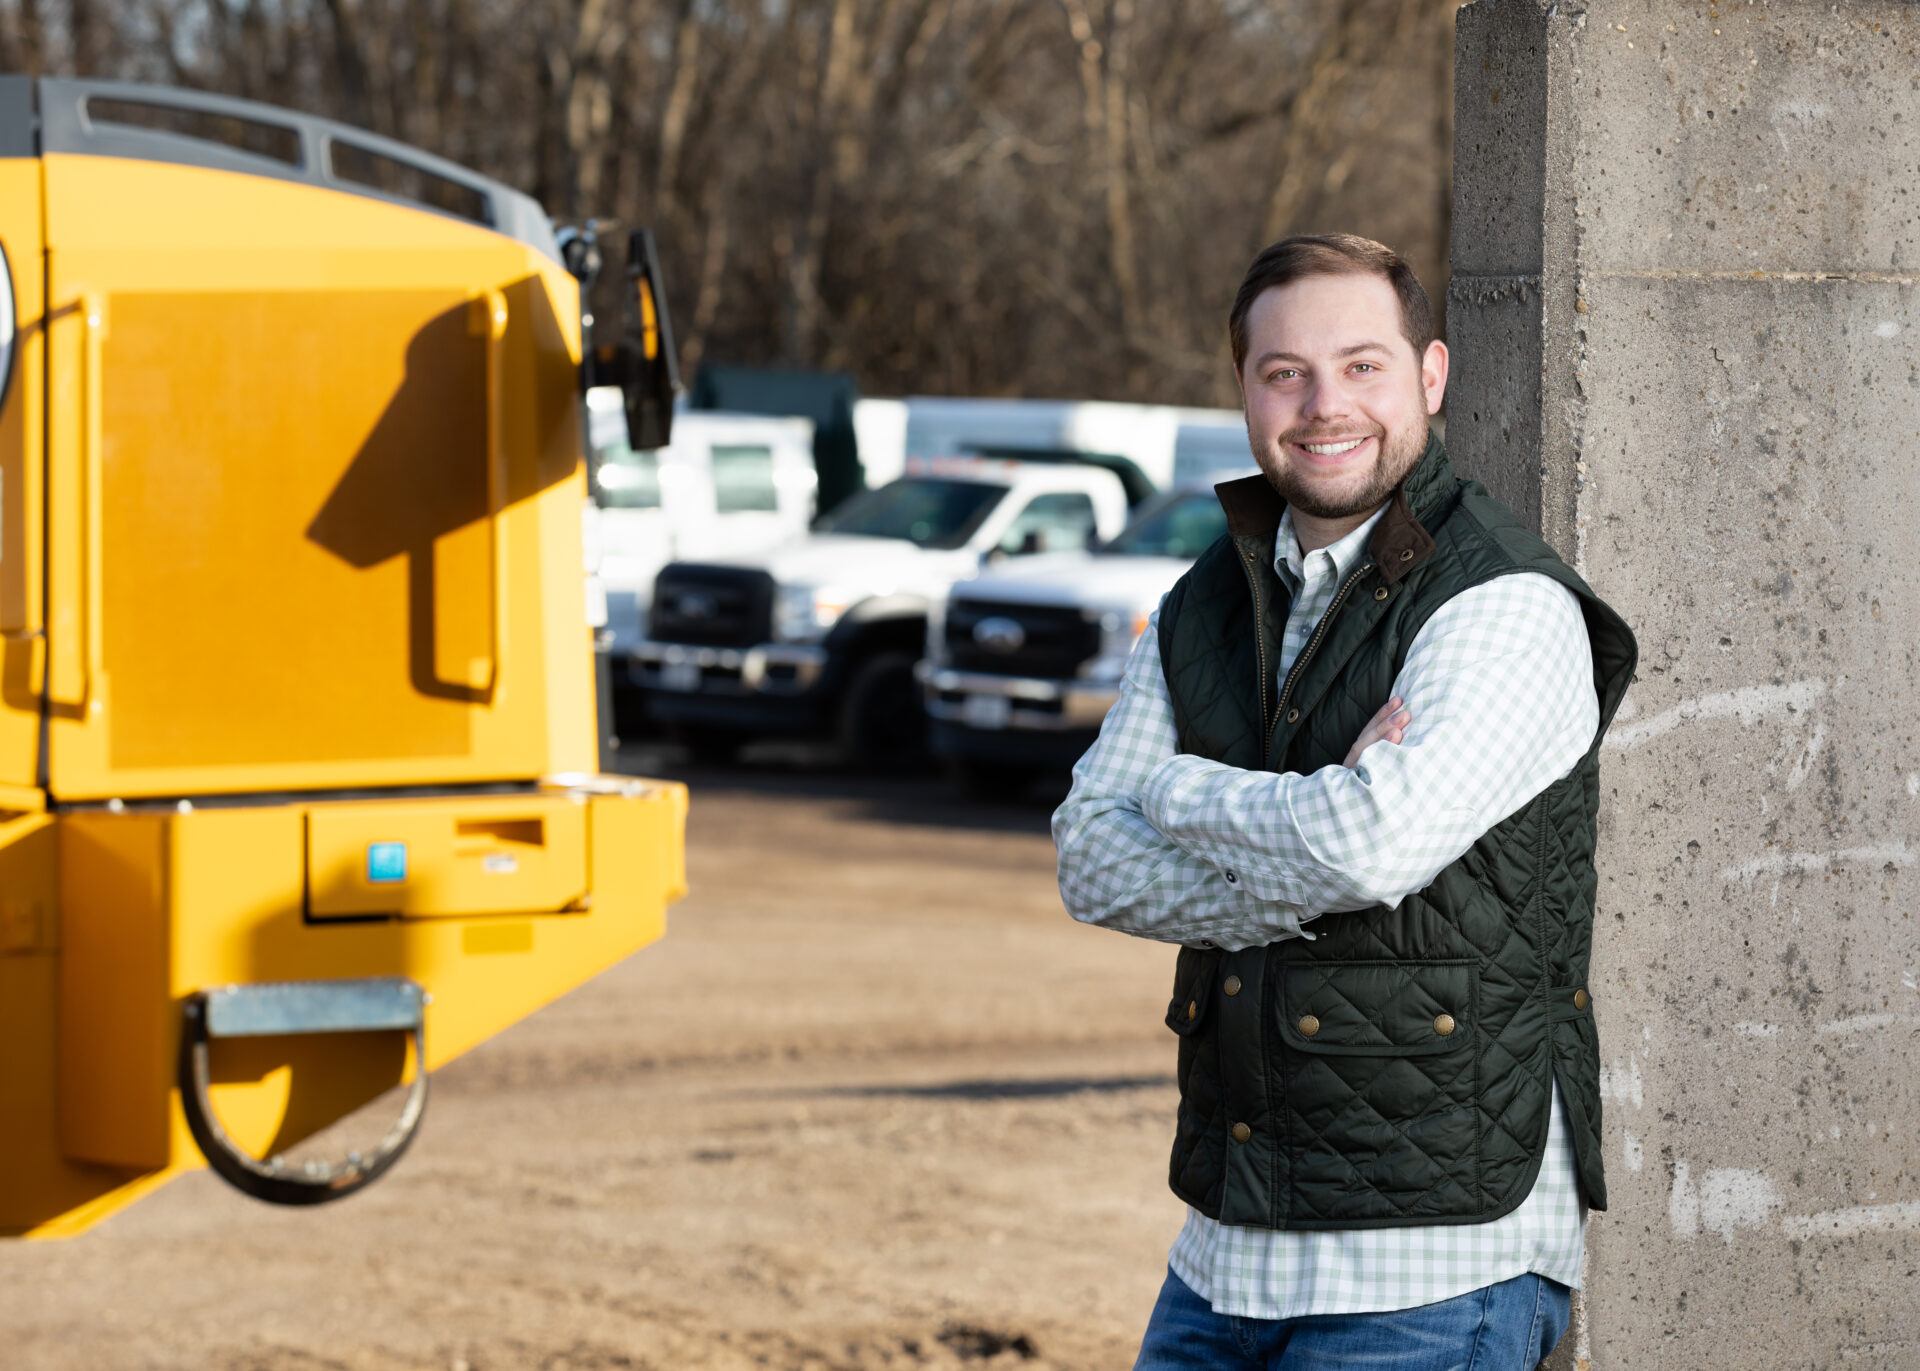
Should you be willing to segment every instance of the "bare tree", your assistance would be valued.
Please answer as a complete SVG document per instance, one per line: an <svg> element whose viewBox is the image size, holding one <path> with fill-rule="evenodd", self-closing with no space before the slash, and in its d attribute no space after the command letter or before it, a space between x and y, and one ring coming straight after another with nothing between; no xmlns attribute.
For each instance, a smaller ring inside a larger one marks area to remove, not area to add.
<svg viewBox="0 0 1920 1371"><path fill-rule="evenodd" d="M1244 263L1268 240L1288 232L1348 228L1395 244L1443 299L1453 0L548 0L0 0L0 63L21 72L84 72L182 84L294 106L407 140L531 191L559 218L604 216L659 231L686 359L848 369L872 393L987 393L1232 402L1223 314Z"/></svg>

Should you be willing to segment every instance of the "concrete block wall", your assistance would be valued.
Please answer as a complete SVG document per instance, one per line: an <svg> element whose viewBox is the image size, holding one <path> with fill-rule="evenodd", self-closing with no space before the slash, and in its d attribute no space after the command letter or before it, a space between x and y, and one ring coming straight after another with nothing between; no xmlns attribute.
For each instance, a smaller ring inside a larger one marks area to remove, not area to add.
<svg viewBox="0 0 1920 1371"><path fill-rule="evenodd" d="M1595 969L1611 1210L1590 1220L1587 1287L1554 1368L1920 1369L1920 477L1920 6L1904 3L1475 0L1458 15L1449 444L1458 464L1521 509L1632 623L1643 647L1638 679L1605 747Z"/></svg>

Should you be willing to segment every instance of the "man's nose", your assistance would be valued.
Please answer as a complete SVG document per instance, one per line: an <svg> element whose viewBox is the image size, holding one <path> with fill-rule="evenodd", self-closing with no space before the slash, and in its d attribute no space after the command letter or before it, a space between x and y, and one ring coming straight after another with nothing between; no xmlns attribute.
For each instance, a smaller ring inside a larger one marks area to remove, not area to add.
<svg viewBox="0 0 1920 1371"><path fill-rule="evenodd" d="M1351 413L1351 405L1343 387L1335 379L1323 379L1315 382L1304 397L1301 410L1303 418L1316 421L1345 418Z"/></svg>

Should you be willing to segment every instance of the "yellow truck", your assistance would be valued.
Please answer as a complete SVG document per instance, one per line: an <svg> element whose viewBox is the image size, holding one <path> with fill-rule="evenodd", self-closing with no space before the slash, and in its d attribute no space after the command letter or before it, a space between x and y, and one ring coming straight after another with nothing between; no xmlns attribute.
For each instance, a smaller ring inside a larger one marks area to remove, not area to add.
<svg viewBox="0 0 1920 1371"><path fill-rule="evenodd" d="M420 1125L428 1073L662 934L666 906L684 892L684 789L600 772L584 556L583 380L620 380L640 428L664 426L671 361L650 253L637 235L627 312L607 347L585 347L580 278L593 244L564 240L530 198L416 149L313 117L188 91L91 81L0 76L0 1234L74 1234L202 1161L258 1199L299 1205L351 1194L390 1166ZM373 1147L301 1162L282 1154L383 1093L400 1086L397 1121Z"/></svg>

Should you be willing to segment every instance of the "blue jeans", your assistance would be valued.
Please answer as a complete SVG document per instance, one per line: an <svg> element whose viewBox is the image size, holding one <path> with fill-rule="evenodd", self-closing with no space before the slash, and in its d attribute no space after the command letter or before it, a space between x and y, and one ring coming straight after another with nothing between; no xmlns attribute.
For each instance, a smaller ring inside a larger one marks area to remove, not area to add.
<svg viewBox="0 0 1920 1371"><path fill-rule="evenodd" d="M1564 1335L1570 1312L1570 1289L1538 1275L1527 1274L1447 1300L1403 1310L1352 1314L1326 1314L1274 1320L1219 1315L1170 1270L1149 1322L1135 1371L1225 1371L1232 1368L1268 1371L1533 1371Z"/></svg>

